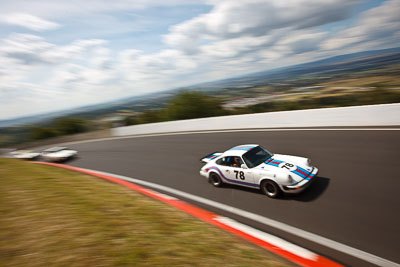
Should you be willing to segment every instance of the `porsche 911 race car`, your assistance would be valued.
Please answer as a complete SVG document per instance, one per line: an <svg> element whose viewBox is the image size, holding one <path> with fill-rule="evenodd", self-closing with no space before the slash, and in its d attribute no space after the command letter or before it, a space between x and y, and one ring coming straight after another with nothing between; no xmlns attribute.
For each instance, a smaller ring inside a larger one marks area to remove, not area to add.
<svg viewBox="0 0 400 267"><path fill-rule="evenodd" d="M201 161L207 163L200 169L200 174L208 179L211 184L218 187L225 183L254 188L259 188L263 193L272 198L278 197L282 192L289 193L299 193L305 189L315 179L318 172L317 168L311 165L311 161L307 158L287 155L274 154L256 144L242 145L231 148L223 153L215 152L202 158Z"/></svg>
<svg viewBox="0 0 400 267"><path fill-rule="evenodd" d="M45 160L55 162L60 162L65 161L72 158L76 156L78 152L74 150L70 149L66 147L54 147L47 149L42 152L41 155Z"/></svg>

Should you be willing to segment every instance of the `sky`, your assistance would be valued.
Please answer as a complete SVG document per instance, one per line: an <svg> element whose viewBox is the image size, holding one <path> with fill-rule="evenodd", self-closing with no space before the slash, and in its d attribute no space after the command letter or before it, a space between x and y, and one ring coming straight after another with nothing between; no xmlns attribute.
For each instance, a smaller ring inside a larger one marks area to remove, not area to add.
<svg viewBox="0 0 400 267"><path fill-rule="evenodd" d="M170 0L166 1L144 0L1 0L0 8L0 120L10 119L111 101L126 97L161 91L266 70L313 61L328 57L362 51L388 48L400 46L400 0L227 0Z"/></svg>

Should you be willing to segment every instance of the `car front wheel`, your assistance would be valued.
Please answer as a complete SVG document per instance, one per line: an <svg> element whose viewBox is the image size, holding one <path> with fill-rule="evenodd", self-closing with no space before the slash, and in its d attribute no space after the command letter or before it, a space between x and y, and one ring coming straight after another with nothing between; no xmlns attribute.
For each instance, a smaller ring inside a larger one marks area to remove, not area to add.
<svg viewBox="0 0 400 267"><path fill-rule="evenodd" d="M277 198L281 193L281 191L279 187L274 181L270 180L266 180L261 183L261 191L266 195L271 198Z"/></svg>
<svg viewBox="0 0 400 267"><path fill-rule="evenodd" d="M210 173L209 177L209 181L213 186L217 187L221 187L222 185L222 181L219 175L213 172L211 173Z"/></svg>

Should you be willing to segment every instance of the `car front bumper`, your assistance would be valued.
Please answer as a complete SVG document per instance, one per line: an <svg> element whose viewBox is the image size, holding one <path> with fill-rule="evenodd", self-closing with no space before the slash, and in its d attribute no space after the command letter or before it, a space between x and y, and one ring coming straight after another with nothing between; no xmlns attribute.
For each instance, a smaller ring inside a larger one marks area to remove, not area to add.
<svg viewBox="0 0 400 267"><path fill-rule="evenodd" d="M312 183L317 179L318 168L314 167L313 168L313 169L309 175L309 179L304 179L298 183L294 185L284 186L283 185L281 189L286 193L290 193L293 194L302 192L304 190Z"/></svg>

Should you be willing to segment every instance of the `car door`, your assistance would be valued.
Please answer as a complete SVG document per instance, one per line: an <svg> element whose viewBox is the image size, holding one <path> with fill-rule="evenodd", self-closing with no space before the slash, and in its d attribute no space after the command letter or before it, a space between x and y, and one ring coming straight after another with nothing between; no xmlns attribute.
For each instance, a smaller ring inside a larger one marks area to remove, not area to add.
<svg viewBox="0 0 400 267"><path fill-rule="evenodd" d="M245 168L241 168L244 164L241 158L236 156L227 156L226 158L221 161L224 163L221 167L222 172L227 179L229 183L241 185L246 186L250 186L250 187L254 186L254 178L250 169Z"/></svg>

